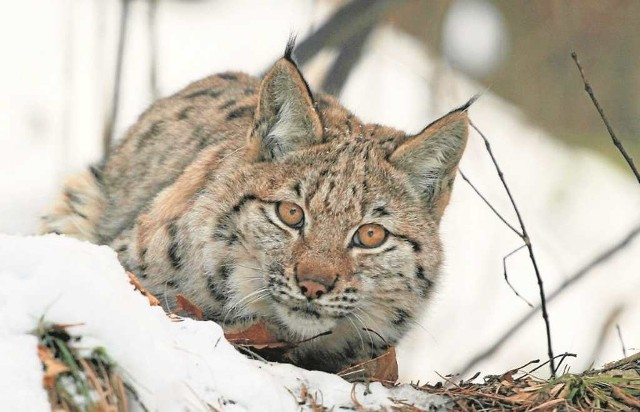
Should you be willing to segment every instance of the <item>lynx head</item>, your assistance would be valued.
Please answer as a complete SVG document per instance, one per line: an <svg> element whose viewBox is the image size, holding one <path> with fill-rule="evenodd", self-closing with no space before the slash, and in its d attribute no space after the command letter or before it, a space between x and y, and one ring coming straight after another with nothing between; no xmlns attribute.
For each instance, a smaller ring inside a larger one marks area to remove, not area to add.
<svg viewBox="0 0 640 412"><path fill-rule="evenodd" d="M254 119L247 133L247 146L239 167L237 158L228 172L210 185L211 194L208 223L213 226L216 245L210 255L227 271L224 292L228 298L225 310L238 317L268 313L272 321L298 338L307 338L328 330L343 331L358 338L363 329L376 332L373 337L392 344L404 333L415 316L421 312L437 277L442 258L438 224L448 202L457 167L467 140L468 121L465 107L451 112L415 135L406 135L396 130L376 125L364 125L328 96L316 102L297 67L287 53L266 75L262 81Z"/></svg>

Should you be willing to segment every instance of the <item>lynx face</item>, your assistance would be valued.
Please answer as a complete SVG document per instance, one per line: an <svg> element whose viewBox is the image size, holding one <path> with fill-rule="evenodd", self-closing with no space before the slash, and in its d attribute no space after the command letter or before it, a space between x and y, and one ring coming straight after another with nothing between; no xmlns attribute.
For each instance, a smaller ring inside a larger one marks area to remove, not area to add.
<svg viewBox="0 0 640 412"><path fill-rule="evenodd" d="M374 330L389 341L395 341L419 309L435 278L440 260L440 245L437 236L437 217L424 210L422 200L405 180L405 176L386 161L384 151L374 143L364 141L360 144L326 144L295 154L278 163L257 164L238 176L231 176L226 186L230 189L241 179L251 190L224 212L226 217L212 216L210 220L216 240L212 242L209 254L218 255L226 249L225 265L231 297L226 309L234 311L226 320L257 313L268 314L300 339L312 337L344 323L356 333L363 328ZM197 204L193 212L203 215L216 194L201 197L202 211Z"/></svg>
<svg viewBox="0 0 640 412"><path fill-rule="evenodd" d="M457 166L467 141L467 106L454 110L413 136L376 124L363 124L328 95L314 99L288 51L260 81L239 73L225 73L202 80L149 108L91 181L95 184L69 185L65 197L46 221L45 230L66 233L86 233L88 238L114 247L124 265L171 308L176 294L183 294L229 332L263 320L273 334L284 341L297 342L328 332L332 333L300 344L287 355L289 361L310 368L335 371L377 355L399 340L427 303L442 261L438 225L448 201ZM91 197L77 193L76 187L91 187ZM77 205L74 199L88 200ZM82 228L72 227L81 220Z"/></svg>
<svg viewBox="0 0 640 412"><path fill-rule="evenodd" d="M248 132L248 143L246 151L226 160L221 167L226 172L208 185L191 210L194 231L203 228L197 242L204 245L205 269L217 296L226 296L220 312L223 321L266 319L285 340L300 341L331 330L332 336L308 345L314 349L300 348L300 358L293 361L304 364L313 357L326 359L331 353L357 348L359 358L372 356L401 337L424 306L437 277L442 258L438 229L439 220L447 203L456 168L466 142L467 120L465 109L455 111L434 123L415 136L408 136L391 129L375 125L360 125L343 128L325 124L330 112L318 112L297 68L286 58L278 62L262 83L256 113ZM227 199L226 203L219 206L219 199Z"/></svg>

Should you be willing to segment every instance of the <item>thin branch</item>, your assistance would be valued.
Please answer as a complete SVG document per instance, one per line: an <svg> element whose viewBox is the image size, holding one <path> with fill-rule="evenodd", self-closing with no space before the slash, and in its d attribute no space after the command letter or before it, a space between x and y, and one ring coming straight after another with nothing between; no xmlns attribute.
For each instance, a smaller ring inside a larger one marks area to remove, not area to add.
<svg viewBox="0 0 640 412"><path fill-rule="evenodd" d="M624 342L619 324L616 324L616 328L619 340L621 345L623 355L626 359L627 355L627 351Z"/></svg>
<svg viewBox="0 0 640 412"><path fill-rule="evenodd" d="M538 365L526 373L531 374L549 363L549 360L546 361ZM567 356L572 357L577 357L577 355L572 353L565 352L565 353L557 355L556 358L562 358L563 361ZM561 364L557 365L560 366L560 365Z"/></svg>
<svg viewBox="0 0 640 412"><path fill-rule="evenodd" d="M571 357L575 358L578 356L575 354L566 352L563 354L558 356L562 357L561 358L557 366L556 373L560 368L563 362L567 357Z"/></svg>
<svg viewBox="0 0 640 412"><path fill-rule="evenodd" d="M588 364L593 365L597 359L600 354L611 329L615 323L618 319L624 307L623 305L618 305L609 311L608 315L605 320L601 325L599 333L592 350L590 355Z"/></svg>
<svg viewBox="0 0 640 412"><path fill-rule="evenodd" d="M515 368L515 370L522 371L524 368L533 364L539 364L540 360L541 359L536 359L529 361L523 365L517 368Z"/></svg>
<svg viewBox="0 0 640 412"><path fill-rule="evenodd" d="M157 12L159 4L159 0L148 0L149 4L148 23L149 59L149 76L151 96L153 101L157 100L160 96L158 81L158 46L157 23Z"/></svg>
<svg viewBox="0 0 640 412"><path fill-rule="evenodd" d="M458 170L461 176L484 202L502 222L514 232L518 237L522 238L524 236L520 232L503 217L493 206L482 194L476 187L462 171L463 170L459 169Z"/></svg>
<svg viewBox="0 0 640 412"><path fill-rule="evenodd" d="M543 282L537 263L530 239L519 210L504 177L502 170L501 170L493 153L489 141L483 133L478 129L474 123L470 121L470 125L474 128L484 141L487 152L491 158L500 179L515 212L521 228L522 238L528 250L537 280L540 298L542 313L546 331L547 345L547 352L549 360L549 364L552 377L555 377L555 360L552 346L550 321L546 305L547 305Z"/></svg>
<svg viewBox="0 0 640 412"><path fill-rule="evenodd" d="M130 0L121 0L121 9L117 56L110 114L103 133L103 157L106 158L110 151L113 140L119 107L121 79L122 75L122 70L124 59L124 52L127 34L127 30L130 11Z"/></svg>
<svg viewBox="0 0 640 412"><path fill-rule="evenodd" d="M321 87L327 93L338 96L346 82L352 69L360 59L367 39L375 26L376 21L372 20L359 32L354 34L350 40L344 44L340 51L338 56L328 72Z"/></svg>
<svg viewBox="0 0 640 412"><path fill-rule="evenodd" d="M559 287L548 296L547 302L551 302L575 283L579 281L583 278L595 268L608 260L632 242L636 236L640 235L640 224L637 224L623 239L600 254L590 262L585 265L562 283ZM542 307L538 305L507 330L494 342L492 346L477 354L462 368L461 376L466 375L471 370L480 362L490 357L501 348L503 344L536 315L537 311Z"/></svg>
<svg viewBox="0 0 640 412"><path fill-rule="evenodd" d="M521 246L511 252L505 256L503 258L503 262L504 278L507 284L512 290L515 294L518 297L524 301L528 306L532 308L534 307L527 299L520 295L514 287L510 282L508 278L508 274L506 265L506 261L508 258L516 253L526 247L526 245L521 245Z"/></svg>
<svg viewBox="0 0 640 412"><path fill-rule="evenodd" d="M584 85L585 91L587 92L604 123L609 134L614 144L618 149L631 169L640 184L640 174L634 163L633 159L631 157L627 152L613 130L601 106L595 96L591 86L585 75L582 67L580 63L576 52L572 51L571 55L578 69Z"/></svg>
<svg viewBox="0 0 640 412"><path fill-rule="evenodd" d="M363 32L363 29L375 22L390 8L402 5L407 0L380 0L376 1L366 0L354 0L347 3L337 11L328 19L326 23L303 41L296 47L295 56L297 61L300 65L304 65L322 49L326 47L341 47L356 34Z"/></svg>
<svg viewBox="0 0 640 412"><path fill-rule="evenodd" d="M484 196L476 187L470 180L462 171L463 170L459 169L458 170L461 176L484 202L502 222L514 232L518 237L523 238L523 234L521 233L506 220ZM508 274L506 266L506 260L511 256L526 246L526 244L524 244L519 247L505 256L503 258L503 263L504 277L507 284L512 290L516 296L523 300L529 307L533 308L533 306L527 299L520 295L511 283L508 278Z"/></svg>

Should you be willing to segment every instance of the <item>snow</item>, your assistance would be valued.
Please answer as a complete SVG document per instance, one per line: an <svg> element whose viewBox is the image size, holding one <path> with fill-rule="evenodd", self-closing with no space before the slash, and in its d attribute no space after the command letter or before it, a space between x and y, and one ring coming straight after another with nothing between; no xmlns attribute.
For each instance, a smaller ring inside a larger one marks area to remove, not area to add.
<svg viewBox="0 0 640 412"><path fill-rule="evenodd" d="M378 408L393 405L392 398L411 402L422 408L443 405L444 399L417 391L407 386L388 389L378 383L354 385L337 376L321 372L304 370L291 365L267 363L250 359L239 353L224 338L221 328L214 323L187 319L178 322L168 318L161 308L149 306L148 300L132 287L114 252L107 247L94 245L63 236L53 235L25 237L0 235L0 277L3 286L0 290L0 360L0 402L6 410L44 411L50 409L42 384L42 368L37 355L37 340L32 334L40 319L57 324L80 324L69 328L69 333L83 338L77 345L85 350L103 346L121 370L126 381L133 385L145 406L151 410L174 411L206 409L206 405L221 407L226 411L299 411L300 394L305 386L310 394L317 394L319 403L329 408L353 407L352 394L364 408Z"/></svg>
<svg viewBox="0 0 640 412"><path fill-rule="evenodd" d="M530 233L548 292L599 252L610 246L640 221L640 193L628 170L614 167L598 155L561 144L554 137L530 122L522 111L451 69L408 35L383 27L372 34L362 59L349 78L340 100L359 117L416 133L436 117L461 104L478 92L485 92L469 111L472 119L489 138ZM117 28L118 1L48 2L25 0L0 3L0 45L8 63L0 67L0 165L0 233L28 234L36 231L38 218L59 188L63 177L98 159L103 117L108 108ZM458 180L441 227L446 254L442 283L420 324L398 348L401 380L440 381L436 373L455 373L475 354L486 347L529 308L503 283L502 257L522 244L488 209L465 182ZM158 17L159 43L159 78L162 94L170 94L203 75L234 68L258 75L281 54L290 32L295 29L301 39L339 2L303 0L237 1L231 2L161 2ZM619 324L628 350L640 347L640 300L636 297L640 286L640 243L638 239L549 306L555 351L577 353L579 358L568 361L574 371L622 357L615 324ZM131 40L126 54L118 132L125 130L149 103L145 2L132 2ZM541 317L536 317L491 358L476 367L484 373L497 373L547 355ZM517 221L479 137L473 132L461 168L510 222ZM539 301L536 283L525 251L509 260L510 277L519 292L535 304ZM11 350L10 360L0 356L1 370L25 364L24 382L40 379L33 373L32 336L17 335L22 343ZM303 68L314 90L322 76L309 65ZM607 317L619 307L624 309L607 329ZM566 88L583 88L578 78L567 80ZM606 336L603 347L597 343L601 329Z"/></svg>

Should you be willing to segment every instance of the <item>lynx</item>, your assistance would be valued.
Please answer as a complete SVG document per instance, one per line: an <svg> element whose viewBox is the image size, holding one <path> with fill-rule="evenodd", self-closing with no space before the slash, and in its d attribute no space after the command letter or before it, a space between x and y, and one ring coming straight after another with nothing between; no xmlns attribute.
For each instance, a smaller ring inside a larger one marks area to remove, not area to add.
<svg viewBox="0 0 640 412"><path fill-rule="evenodd" d="M376 124L364 124L329 95L313 95L291 55L293 46L289 44L284 56L260 79L239 72L227 72L202 79L169 97L161 99L144 112L104 163L67 182L63 195L43 221L43 231L65 234L113 247L125 269L133 272L150 291L170 305L180 293L202 309L206 318L220 324L228 332L238 331L262 320L272 335L285 342L305 341L289 351L285 360L303 367L333 372L380 354L404 336L430 299L443 260L438 227L450 195L458 164L466 145L468 130L467 105L452 111L413 136Z"/></svg>

